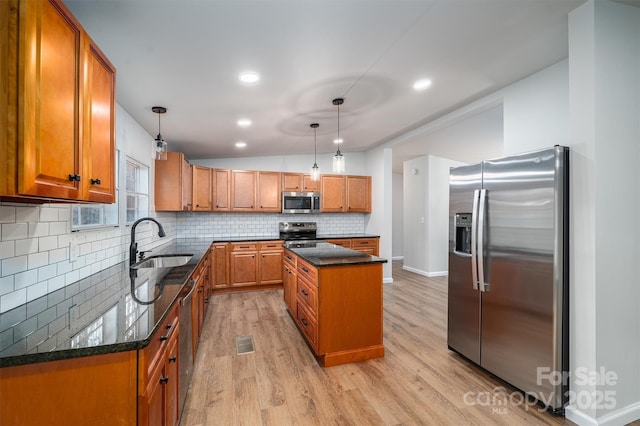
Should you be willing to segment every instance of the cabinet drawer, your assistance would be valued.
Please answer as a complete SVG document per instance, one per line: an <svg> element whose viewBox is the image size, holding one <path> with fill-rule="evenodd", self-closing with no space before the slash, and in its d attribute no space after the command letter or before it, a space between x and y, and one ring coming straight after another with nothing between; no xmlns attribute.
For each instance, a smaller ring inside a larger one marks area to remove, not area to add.
<svg viewBox="0 0 640 426"><path fill-rule="evenodd" d="M255 242L247 242L245 243L232 243L231 246L231 251L257 251L258 244Z"/></svg>
<svg viewBox="0 0 640 426"><path fill-rule="evenodd" d="M299 299L297 302L296 319L300 327L303 331L308 340L315 349L318 345L318 332L317 323L313 317L309 314L305 308L303 303Z"/></svg>
<svg viewBox="0 0 640 426"><path fill-rule="evenodd" d="M298 274L306 278L309 282L317 287L317 269L302 259L298 258L297 262L297 266Z"/></svg>
<svg viewBox="0 0 640 426"><path fill-rule="evenodd" d="M336 245L347 248L351 248L352 246L352 241L349 239L330 239L325 241L329 242L328 243Z"/></svg>
<svg viewBox="0 0 640 426"><path fill-rule="evenodd" d="M179 304L175 304L175 306L169 313L163 322L156 331L146 349L147 353L147 368L148 374L152 373L151 371L156 363L160 361L159 358L167 345L169 340L178 329L178 313L177 309Z"/></svg>
<svg viewBox="0 0 640 426"><path fill-rule="evenodd" d="M259 245L259 250L262 251L283 250L283 242L278 240L279 241L274 241L260 242Z"/></svg>
<svg viewBox="0 0 640 426"><path fill-rule="evenodd" d="M360 246L361 247L373 248L377 246L377 240L374 238L358 238L352 240L352 248L357 250Z"/></svg>
<svg viewBox="0 0 640 426"><path fill-rule="evenodd" d="M310 315L317 319L317 288L313 284L307 283L305 279L301 277L298 277L297 282L297 296L298 300L304 303L308 309Z"/></svg>
<svg viewBox="0 0 640 426"><path fill-rule="evenodd" d="M288 263L294 270L297 269L297 256L288 251L285 250L284 255L284 262Z"/></svg>

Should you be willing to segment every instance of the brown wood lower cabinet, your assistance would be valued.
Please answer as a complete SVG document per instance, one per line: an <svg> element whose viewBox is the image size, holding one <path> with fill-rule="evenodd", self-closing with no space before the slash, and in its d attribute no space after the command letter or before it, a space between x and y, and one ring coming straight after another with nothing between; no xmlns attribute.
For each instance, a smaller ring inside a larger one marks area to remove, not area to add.
<svg viewBox="0 0 640 426"><path fill-rule="evenodd" d="M179 329L178 318L178 303L171 310L148 346L139 352L138 377L138 425L177 425L179 420L179 403L178 398L179 380L178 367L179 363L178 354Z"/></svg>
<svg viewBox="0 0 640 426"><path fill-rule="evenodd" d="M352 249L370 255L379 256L379 237L368 237L366 238L351 238L353 239L345 238L331 239L325 240L329 243Z"/></svg>
<svg viewBox="0 0 640 426"><path fill-rule="evenodd" d="M214 292L244 291L279 286L283 283L283 254L282 241L278 240L271 241L254 241L227 243L213 243L213 258L212 262L215 266L213 288Z"/></svg>
<svg viewBox="0 0 640 426"><path fill-rule="evenodd" d="M377 263L343 266L332 266L317 268L297 256L289 250L285 250L285 259L294 258L297 266L295 302L285 290L285 300L289 297L288 307L304 337L312 348L319 363L325 367L360 361L384 356L383 335L383 311L382 264ZM293 262L285 261L290 269Z"/></svg>

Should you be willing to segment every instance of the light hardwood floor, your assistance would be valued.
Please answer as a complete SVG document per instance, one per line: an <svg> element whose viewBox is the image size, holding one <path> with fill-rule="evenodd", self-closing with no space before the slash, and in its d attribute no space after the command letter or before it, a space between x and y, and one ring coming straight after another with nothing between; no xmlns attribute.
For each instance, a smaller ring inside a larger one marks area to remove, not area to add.
<svg viewBox="0 0 640 426"><path fill-rule="evenodd" d="M282 297L282 290L275 290L214 296L205 321L200 346L196 357L193 378L182 419L181 426L214 425L324 425L337 424L370 425L424 424L461 425L574 424L567 420L538 410L538 406L526 404L518 392L446 349L447 278L427 278L402 270L401 264L393 262L394 283L384 285L384 332L385 358L324 369L318 365L286 310ZM252 334L255 344L255 354L236 355L235 336ZM516 404L499 405L486 399L495 396L498 401L511 400Z"/></svg>

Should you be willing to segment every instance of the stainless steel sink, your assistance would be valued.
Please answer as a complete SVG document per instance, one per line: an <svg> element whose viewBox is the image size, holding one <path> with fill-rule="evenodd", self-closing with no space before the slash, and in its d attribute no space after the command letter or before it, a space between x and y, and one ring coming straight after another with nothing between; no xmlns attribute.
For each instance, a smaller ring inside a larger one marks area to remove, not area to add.
<svg viewBox="0 0 640 426"><path fill-rule="evenodd" d="M190 254L178 254L174 255L159 255L150 257L142 260L138 262L131 266L132 269L155 268L160 268L175 267L184 265L188 263L193 256Z"/></svg>

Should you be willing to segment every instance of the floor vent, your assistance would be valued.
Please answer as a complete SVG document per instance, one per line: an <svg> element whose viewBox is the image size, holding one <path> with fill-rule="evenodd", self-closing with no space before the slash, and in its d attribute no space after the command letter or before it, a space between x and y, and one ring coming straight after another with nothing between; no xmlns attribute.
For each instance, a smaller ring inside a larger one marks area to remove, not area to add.
<svg viewBox="0 0 640 426"><path fill-rule="evenodd" d="M255 352L254 344L252 336L236 336L236 345L237 355L247 354Z"/></svg>

